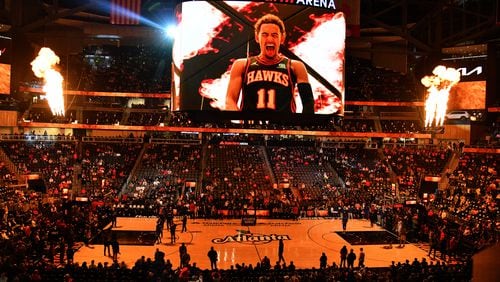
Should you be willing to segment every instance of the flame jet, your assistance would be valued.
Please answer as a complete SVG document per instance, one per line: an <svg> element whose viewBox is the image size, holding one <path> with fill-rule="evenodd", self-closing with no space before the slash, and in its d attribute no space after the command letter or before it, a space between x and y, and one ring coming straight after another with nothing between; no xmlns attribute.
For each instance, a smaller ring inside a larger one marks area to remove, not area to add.
<svg viewBox="0 0 500 282"><path fill-rule="evenodd" d="M437 128L443 125L444 119L446 112L450 89L460 81L460 72L453 68L448 68L438 64L433 71L433 75L424 76L421 80L421 82L427 89L427 98L425 104L426 117L425 120L425 127L431 127L434 121Z"/></svg>
<svg viewBox="0 0 500 282"><path fill-rule="evenodd" d="M43 91L45 92L45 97L48 101L49 106L53 114L57 116L64 116L65 111L64 107L63 86L63 78L59 71L55 70L55 66L60 63L60 59L50 48L44 47L40 49L37 57L31 62L32 69L34 73L38 78L42 78L44 81Z"/></svg>

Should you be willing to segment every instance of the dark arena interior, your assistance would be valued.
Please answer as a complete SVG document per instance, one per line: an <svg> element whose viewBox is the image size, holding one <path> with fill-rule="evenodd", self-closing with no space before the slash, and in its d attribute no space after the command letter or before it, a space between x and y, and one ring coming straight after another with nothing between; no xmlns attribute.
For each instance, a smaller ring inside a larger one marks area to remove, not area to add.
<svg viewBox="0 0 500 282"><path fill-rule="evenodd" d="M499 226L500 86L500 5L498 0L437 0L433 1L361 0L187 1L173 0L0 0L0 281L499 281L498 253ZM286 32L276 22L264 23L254 31L254 23L268 13L283 21Z"/></svg>

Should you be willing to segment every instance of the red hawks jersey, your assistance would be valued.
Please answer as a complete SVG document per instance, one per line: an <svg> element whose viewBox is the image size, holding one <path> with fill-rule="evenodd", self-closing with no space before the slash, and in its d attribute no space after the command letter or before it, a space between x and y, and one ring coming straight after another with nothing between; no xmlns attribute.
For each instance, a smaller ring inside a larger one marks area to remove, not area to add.
<svg viewBox="0 0 500 282"><path fill-rule="evenodd" d="M251 57L247 59L246 69L243 78L243 84L242 91L243 99L241 107L242 111L273 111L294 113L296 108L293 97L296 77L291 73L291 60L285 57L276 64L266 65L259 61L257 57Z"/></svg>

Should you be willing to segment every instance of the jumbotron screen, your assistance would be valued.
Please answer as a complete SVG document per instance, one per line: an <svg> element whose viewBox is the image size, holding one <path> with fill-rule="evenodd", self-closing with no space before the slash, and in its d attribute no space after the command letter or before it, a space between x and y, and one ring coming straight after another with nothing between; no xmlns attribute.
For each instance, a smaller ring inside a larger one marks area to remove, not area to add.
<svg viewBox="0 0 500 282"><path fill-rule="evenodd" d="M11 39L4 37L0 36L0 94L10 94L11 67L10 60Z"/></svg>
<svg viewBox="0 0 500 282"><path fill-rule="evenodd" d="M0 63L0 94L10 94L10 88L11 72L11 68L10 64L4 64Z"/></svg>
<svg viewBox="0 0 500 282"><path fill-rule="evenodd" d="M447 66L455 68L461 73L460 82L451 89L448 104L448 110L484 110L486 107L486 101L487 59L485 55L484 57L469 59L465 58L453 59L449 59L442 62Z"/></svg>
<svg viewBox="0 0 500 282"><path fill-rule="evenodd" d="M307 72L306 76L312 90L314 116L342 115L344 108L344 63L346 28L344 13L337 9L333 0L325 1L184 1L176 7L177 24L178 28L173 47L173 66L172 109L180 111L196 111L227 114L232 118L249 118L247 113L285 116L289 113L294 116L300 117L303 112L302 94L293 79L299 75L292 62L303 64ZM265 41L257 42L261 37L254 31L254 26L258 19L268 14L274 15L283 21L286 30L280 46L278 56L286 59L269 68L263 67L260 61L263 52L261 46L268 48ZM237 75L239 94L233 99L235 107L228 107L228 84L233 82L231 71L236 60L245 61L243 71ZM244 96L251 92L256 97L252 100L257 105L248 111L248 101ZM268 87L267 81L284 84L287 91L282 89L274 91L273 86ZM254 80L259 82L252 92L247 89ZM275 104L280 102L285 104L286 110L278 110ZM247 106L242 104L247 100Z"/></svg>

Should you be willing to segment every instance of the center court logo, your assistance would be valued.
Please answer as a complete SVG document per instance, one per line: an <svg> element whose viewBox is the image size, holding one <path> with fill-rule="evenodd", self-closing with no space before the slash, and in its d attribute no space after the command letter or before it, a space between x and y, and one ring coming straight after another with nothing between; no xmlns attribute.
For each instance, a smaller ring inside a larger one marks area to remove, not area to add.
<svg viewBox="0 0 500 282"><path fill-rule="evenodd" d="M245 231L239 231L238 234L225 236L224 238L216 238L212 239L212 243L217 244L233 243L252 244L265 244L282 239L283 240L291 240L288 235L268 234L270 235L260 234L256 234Z"/></svg>

